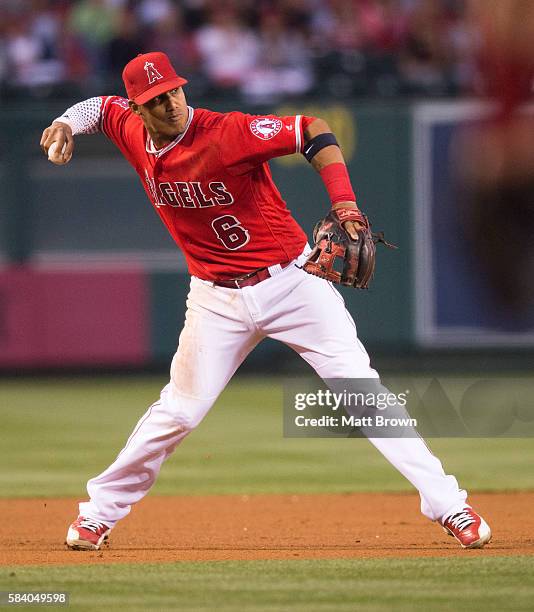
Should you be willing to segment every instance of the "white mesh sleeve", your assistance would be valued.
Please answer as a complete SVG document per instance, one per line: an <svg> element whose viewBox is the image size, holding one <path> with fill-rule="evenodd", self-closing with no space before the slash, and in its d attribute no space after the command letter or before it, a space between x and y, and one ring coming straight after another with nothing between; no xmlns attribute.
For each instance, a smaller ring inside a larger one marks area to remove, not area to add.
<svg viewBox="0 0 534 612"><path fill-rule="evenodd" d="M68 108L64 114L53 120L67 123L72 128L73 135L82 134L93 134L100 131L100 125L102 101L101 97L94 97L78 103Z"/></svg>

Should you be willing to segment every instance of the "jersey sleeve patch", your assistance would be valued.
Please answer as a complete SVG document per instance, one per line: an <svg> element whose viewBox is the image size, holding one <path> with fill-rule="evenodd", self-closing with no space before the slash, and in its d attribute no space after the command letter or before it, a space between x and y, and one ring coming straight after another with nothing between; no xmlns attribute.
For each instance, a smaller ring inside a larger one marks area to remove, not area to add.
<svg viewBox="0 0 534 612"><path fill-rule="evenodd" d="M252 134L261 140L269 140L275 137L281 130L283 125L281 119L270 117L260 117L252 120L249 125Z"/></svg>
<svg viewBox="0 0 534 612"><path fill-rule="evenodd" d="M122 97L115 97L111 103L111 104L116 105L120 107L125 110L129 110L129 104L128 100Z"/></svg>
<svg viewBox="0 0 534 612"><path fill-rule="evenodd" d="M131 115L128 100L120 96L104 96L102 105L100 125L101 131L116 144L120 146L119 142L125 139L124 126L125 122Z"/></svg>

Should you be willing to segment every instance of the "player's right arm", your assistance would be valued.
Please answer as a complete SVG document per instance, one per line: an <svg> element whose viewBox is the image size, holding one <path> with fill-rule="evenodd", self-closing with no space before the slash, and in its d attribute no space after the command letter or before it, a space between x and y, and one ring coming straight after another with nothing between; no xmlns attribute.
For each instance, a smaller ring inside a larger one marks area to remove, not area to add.
<svg viewBox="0 0 534 612"><path fill-rule="evenodd" d="M125 122L131 115L128 105L128 101L123 98L115 96L103 96L88 99L80 102L67 109L63 114L52 121L51 125L44 129L41 139L40 145L45 155L48 155L51 144L56 143L57 154L50 160L57 164L64 164L71 160L74 149L74 136L81 134L91 134L102 132L112 140L119 148L123 149L125 142Z"/></svg>
<svg viewBox="0 0 534 612"><path fill-rule="evenodd" d="M95 97L78 103L69 108L59 117L53 120L51 125L44 129L41 139L40 145L45 155L48 155L50 146L56 142L57 155L51 160L58 164L64 164L71 160L74 149L74 135L95 133L99 131L103 101L101 97Z"/></svg>
<svg viewBox="0 0 534 612"><path fill-rule="evenodd" d="M55 164L61 165L69 162L72 157L74 149L74 141L72 129L68 124L54 120L51 125L44 130L40 141L41 148L46 156L48 156L51 145L56 142L56 155L49 157Z"/></svg>

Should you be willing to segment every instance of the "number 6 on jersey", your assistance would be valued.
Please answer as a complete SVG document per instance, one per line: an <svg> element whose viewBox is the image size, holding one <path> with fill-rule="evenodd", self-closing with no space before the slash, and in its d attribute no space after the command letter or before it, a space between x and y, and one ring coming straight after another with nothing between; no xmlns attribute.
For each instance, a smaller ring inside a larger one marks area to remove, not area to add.
<svg viewBox="0 0 534 612"><path fill-rule="evenodd" d="M218 238L228 250L236 250L242 247L250 241L250 235L248 230L244 228L236 217L232 215L224 215L213 220L211 224Z"/></svg>

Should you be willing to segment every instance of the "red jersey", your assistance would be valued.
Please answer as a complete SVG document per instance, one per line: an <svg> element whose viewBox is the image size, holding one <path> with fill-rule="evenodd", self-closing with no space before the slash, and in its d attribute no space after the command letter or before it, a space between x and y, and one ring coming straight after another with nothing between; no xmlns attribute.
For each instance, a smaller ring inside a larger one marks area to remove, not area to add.
<svg viewBox="0 0 534 612"><path fill-rule="evenodd" d="M139 116L130 111L127 99L115 96L102 97L101 129L118 147L137 172L156 211L185 256L190 274L206 280L228 279L241 276L259 268L291 261L301 253L307 241L306 235L291 215L274 182L267 162L270 158L301 152L303 140L301 117L254 116L236 112L223 114L204 109L189 109L189 116L185 131L164 148L156 150Z"/></svg>

